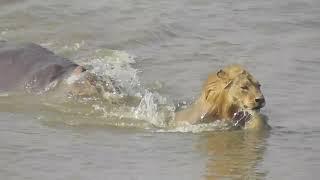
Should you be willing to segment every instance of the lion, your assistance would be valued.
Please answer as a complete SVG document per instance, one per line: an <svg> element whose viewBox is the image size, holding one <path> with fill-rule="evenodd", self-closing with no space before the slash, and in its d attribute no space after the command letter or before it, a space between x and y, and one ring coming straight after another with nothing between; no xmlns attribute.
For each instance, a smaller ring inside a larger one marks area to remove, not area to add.
<svg viewBox="0 0 320 180"><path fill-rule="evenodd" d="M237 126L252 128L259 128L267 126L262 116L259 112L261 108L265 106L266 102L263 94L260 89L261 85L245 68L238 64L230 65L220 70L216 73L210 74L206 82L204 83L200 97L188 108L175 113L175 121L179 124L193 124L211 122L218 120L222 120L233 123Z"/></svg>

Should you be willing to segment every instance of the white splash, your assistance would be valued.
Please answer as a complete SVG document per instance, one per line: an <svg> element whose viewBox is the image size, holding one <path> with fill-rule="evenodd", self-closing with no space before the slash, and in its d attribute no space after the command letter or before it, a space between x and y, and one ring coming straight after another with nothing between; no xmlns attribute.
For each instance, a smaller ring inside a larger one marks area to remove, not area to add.
<svg viewBox="0 0 320 180"><path fill-rule="evenodd" d="M167 127L169 122L173 119L174 108L175 107L166 101L168 100L157 93L148 92L150 91L146 90L145 91L144 95L140 102L139 106L134 110L135 116L135 117L139 119L143 119L153 124L154 126L159 127Z"/></svg>
<svg viewBox="0 0 320 180"><path fill-rule="evenodd" d="M141 87L139 79L137 75L138 71L130 66L135 62L134 57L123 51L111 50L97 50L91 60L87 61L85 64L91 72L102 78L109 79L109 78L113 81L115 86L120 90L123 95L137 96L141 97L141 93L140 93L143 88Z"/></svg>
<svg viewBox="0 0 320 180"><path fill-rule="evenodd" d="M167 99L156 92L152 92L141 85L138 75L138 70L133 68L131 64L135 63L135 56L130 55L124 51L110 50L97 50L95 54L91 60L86 62L85 65L89 70L91 72L104 79L108 78L112 80L113 86L115 86L120 92L118 101L121 101L121 98L129 97L133 97L138 101L135 106L129 107L124 107L119 104L117 108L110 111L104 111L105 117L113 117L118 116L119 119L130 119L138 121L144 121L149 123L156 127L167 127L167 121L172 119L173 116L174 106L168 103ZM109 95L104 97L109 98Z"/></svg>
<svg viewBox="0 0 320 180"><path fill-rule="evenodd" d="M67 44L62 44L58 42L54 41L44 42L39 43L40 45L53 51L58 54L62 54L66 55L77 51L84 47L86 44L84 40L81 40L81 41L69 43Z"/></svg>
<svg viewBox="0 0 320 180"><path fill-rule="evenodd" d="M217 121L213 123L192 125L187 124L179 126L175 126L173 122L175 107L171 101L157 93L145 88L140 82L138 75L139 71L131 66L135 61L135 57L123 51L111 50L97 50L94 55L84 60L84 66L91 72L103 79L111 79L113 84L119 91L118 97L112 96L105 96L106 102L100 102L91 106L97 114L103 114L101 121L91 120L92 123L124 127L132 127L150 129L155 132L189 132L196 133L217 130L223 130L228 129L231 127L221 121Z"/></svg>
<svg viewBox="0 0 320 180"><path fill-rule="evenodd" d="M83 41L72 43L74 44L68 45L63 46L63 51L77 51L78 50L85 45L85 41L81 40Z"/></svg>
<svg viewBox="0 0 320 180"><path fill-rule="evenodd" d="M82 75L83 74L78 75L74 74L72 74L66 79L66 83L70 85L71 84L75 82L80 79L80 78Z"/></svg>

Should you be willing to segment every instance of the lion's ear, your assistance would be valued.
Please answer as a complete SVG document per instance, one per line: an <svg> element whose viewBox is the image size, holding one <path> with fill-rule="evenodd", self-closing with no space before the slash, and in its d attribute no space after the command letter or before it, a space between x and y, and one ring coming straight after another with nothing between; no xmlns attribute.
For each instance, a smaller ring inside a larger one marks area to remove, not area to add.
<svg viewBox="0 0 320 180"><path fill-rule="evenodd" d="M221 79L226 79L227 77L227 73L221 69L221 71L220 69L217 73L217 77Z"/></svg>
<svg viewBox="0 0 320 180"><path fill-rule="evenodd" d="M249 74L248 73L246 70L242 70L240 74L245 75Z"/></svg>

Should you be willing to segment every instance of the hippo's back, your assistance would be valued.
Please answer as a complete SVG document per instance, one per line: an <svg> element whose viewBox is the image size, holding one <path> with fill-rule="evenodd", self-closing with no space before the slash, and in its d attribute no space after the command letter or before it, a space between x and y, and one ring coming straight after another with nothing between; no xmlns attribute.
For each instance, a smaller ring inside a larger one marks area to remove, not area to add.
<svg viewBox="0 0 320 180"><path fill-rule="evenodd" d="M17 90L23 88L27 88L33 91L39 91L43 90L46 86L55 80L63 77L67 73L73 70L78 65L64 58L57 56L50 51L38 45L31 43L24 43L20 44L2 41L0 41L0 91L4 91Z"/></svg>

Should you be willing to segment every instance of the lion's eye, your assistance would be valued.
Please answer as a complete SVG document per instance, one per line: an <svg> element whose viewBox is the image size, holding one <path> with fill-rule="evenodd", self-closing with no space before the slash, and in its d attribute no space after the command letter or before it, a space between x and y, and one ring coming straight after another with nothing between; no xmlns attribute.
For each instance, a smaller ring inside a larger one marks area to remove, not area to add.
<svg viewBox="0 0 320 180"><path fill-rule="evenodd" d="M242 86L241 89L246 90L250 89L247 87L249 86Z"/></svg>

